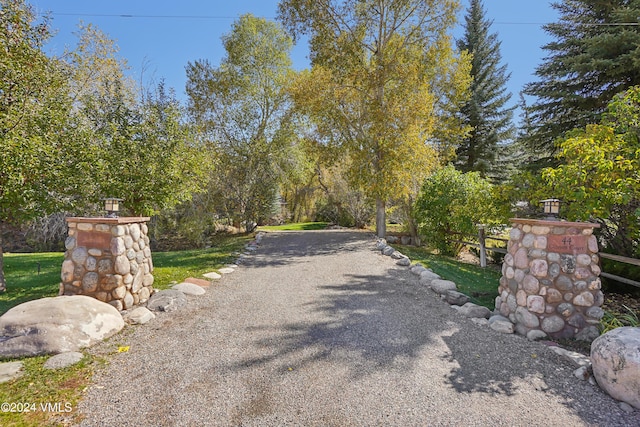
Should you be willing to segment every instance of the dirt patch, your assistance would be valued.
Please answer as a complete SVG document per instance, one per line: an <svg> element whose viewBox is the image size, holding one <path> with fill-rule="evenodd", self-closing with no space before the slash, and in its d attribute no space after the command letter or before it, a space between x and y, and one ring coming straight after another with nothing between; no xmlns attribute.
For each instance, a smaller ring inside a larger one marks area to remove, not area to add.
<svg viewBox="0 0 640 427"><path fill-rule="evenodd" d="M602 307L605 311L611 312L615 315L622 315L629 314L629 310L633 311L636 315L640 317L640 298L636 295L623 293L605 292L605 300Z"/></svg>

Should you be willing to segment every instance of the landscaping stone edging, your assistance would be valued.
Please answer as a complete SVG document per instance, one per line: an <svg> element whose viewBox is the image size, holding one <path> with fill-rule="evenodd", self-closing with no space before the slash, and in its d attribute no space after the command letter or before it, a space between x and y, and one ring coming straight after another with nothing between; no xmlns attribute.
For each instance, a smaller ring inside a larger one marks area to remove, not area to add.
<svg viewBox="0 0 640 427"><path fill-rule="evenodd" d="M145 307L141 307L150 312L154 318L153 312L169 312L174 311L187 304L187 297L197 297L205 294L208 287L213 280L219 280L224 276L232 273L245 261L247 256L257 250L265 234L264 232L258 232L254 240L245 245L245 253L239 254L234 264L227 264L216 271L209 272L201 275L210 280L206 280L195 278L188 278L180 283L176 283L169 289L155 292L151 297ZM142 312L135 316L131 313L127 318L131 323L138 324L143 324L153 319L146 312Z"/></svg>

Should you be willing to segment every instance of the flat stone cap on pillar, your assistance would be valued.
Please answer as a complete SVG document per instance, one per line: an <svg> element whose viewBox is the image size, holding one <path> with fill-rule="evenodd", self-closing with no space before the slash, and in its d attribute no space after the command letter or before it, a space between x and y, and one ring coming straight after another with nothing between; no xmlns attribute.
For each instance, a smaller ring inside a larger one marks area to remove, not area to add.
<svg viewBox="0 0 640 427"><path fill-rule="evenodd" d="M591 228L600 228L600 224L596 223L586 222L555 221L553 220L542 220L522 218L511 218L510 221L515 224L525 224L552 227L580 228L582 229Z"/></svg>
<svg viewBox="0 0 640 427"><path fill-rule="evenodd" d="M88 223L111 224L115 225L122 224L126 224L146 222L150 221L150 217L117 217L113 218L101 217L67 217L66 220L67 222L84 223Z"/></svg>

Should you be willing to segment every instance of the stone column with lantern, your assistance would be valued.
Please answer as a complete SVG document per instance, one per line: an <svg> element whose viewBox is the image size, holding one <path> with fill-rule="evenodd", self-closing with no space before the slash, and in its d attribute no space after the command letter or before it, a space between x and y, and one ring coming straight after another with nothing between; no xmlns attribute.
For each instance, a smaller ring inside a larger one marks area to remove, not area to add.
<svg viewBox="0 0 640 427"><path fill-rule="evenodd" d="M538 338L546 335L553 338L574 338L590 341L599 335L597 327L604 313L601 308L604 298L601 288L597 238L592 233L600 225L591 223L558 221L559 202L556 198L543 201L547 218L543 220L515 218L511 220L513 227L510 232L507 254L504 259L499 288L499 295L496 299L496 310L516 324L516 331L531 338Z"/></svg>
<svg viewBox="0 0 640 427"><path fill-rule="evenodd" d="M105 209L108 213L107 217L72 217L67 219L69 229L67 238L65 242L66 250L61 272L60 295L88 295L115 306L119 310L128 309L147 300L153 292L153 265L147 228L148 217L117 217L120 199L105 199Z"/></svg>

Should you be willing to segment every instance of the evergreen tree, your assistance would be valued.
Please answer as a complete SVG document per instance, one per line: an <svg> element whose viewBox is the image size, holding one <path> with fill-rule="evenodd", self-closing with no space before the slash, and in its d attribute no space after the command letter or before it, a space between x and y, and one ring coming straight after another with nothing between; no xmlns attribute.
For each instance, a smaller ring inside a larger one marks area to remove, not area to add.
<svg viewBox="0 0 640 427"><path fill-rule="evenodd" d="M506 84L510 76L505 65L501 65L500 41L498 41L496 33L489 34L491 22L485 18L486 12L481 0L471 0L465 19L465 33L457 43L458 49L467 51L472 55L471 72L473 79L470 90L471 97L461 110L464 121L472 130L457 148L455 166L463 172L476 171L497 179L500 174L496 173L499 168L498 160L499 148L512 138L514 131L512 116L515 106L506 107L512 95L507 92Z"/></svg>
<svg viewBox="0 0 640 427"><path fill-rule="evenodd" d="M529 149L549 158L555 152L554 141L570 129L583 128L588 124L597 123L600 115L614 96L632 86L640 84L640 69L638 65L640 58L640 28L637 21L640 16L640 0L612 0L602 1L580 0L564 0L551 4L560 14L559 21L543 27L555 40L542 47L548 53L544 63L537 68L536 74L541 80L526 85L524 93L537 98L527 109L531 121L525 132L525 140Z"/></svg>

